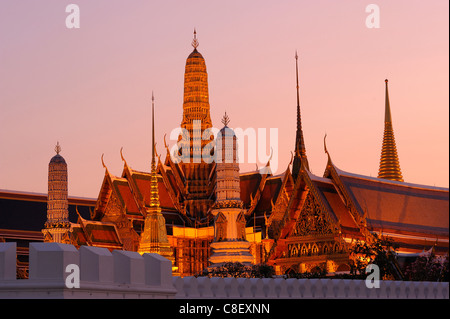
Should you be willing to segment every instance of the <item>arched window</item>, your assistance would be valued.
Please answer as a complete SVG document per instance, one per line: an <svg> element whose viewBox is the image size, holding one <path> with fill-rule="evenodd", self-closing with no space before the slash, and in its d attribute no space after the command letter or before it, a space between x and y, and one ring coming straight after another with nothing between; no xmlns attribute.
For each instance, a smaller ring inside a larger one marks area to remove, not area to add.
<svg viewBox="0 0 450 319"><path fill-rule="evenodd" d="M319 251L318 247L315 243L312 247L312 255L318 255Z"/></svg>
<svg viewBox="0 0 450 319"><path fill-rule="evenodd" d="M291 257L295 257L298 256L298 249L296 245L292 245L291 251L290 254Z"/></svg>
<svg viewBox="0 0 450 319"><path fill-rule="evenodd" d="M307 245L303 245L301 249L301 254L302 256L306 256L308 254L308 250L306 246Z"/></svg>
<svg viewBox="0 0 450 319"><path fill-rule="evenodd" d="M340 249L340 247L338 243L335 243L333 248L333 252L335 253L339 253Z"/></svg>

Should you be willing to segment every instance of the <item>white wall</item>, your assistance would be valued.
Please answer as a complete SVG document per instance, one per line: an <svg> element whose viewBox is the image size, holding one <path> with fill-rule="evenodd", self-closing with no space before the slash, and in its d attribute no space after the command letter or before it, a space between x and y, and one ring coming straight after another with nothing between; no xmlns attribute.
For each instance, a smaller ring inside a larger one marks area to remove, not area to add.
<svg viewBox="0 0 450 319"><path fill-rule="evenodd" d="M331 298L396 299L417 298L449 299L449 283L431 282L380 281L380 288L367 288L364 280L324 279L294 279L272 278L265 279L243 278L172 277L171 261L157 254L147 254L141 255L136 252L114 250L112 253L103 248L83 246L78 250L72 245L53 243L30 243L30 252L29 279L16 279L16 243L0 243L0 298L103 298L186 298L190 299L263 298L287 298L291 299L302 298ZM76 265L79 269L78 277L75 271L65 269L69 265ZM75 282L74 277L79 278L79 288L70 288Z"/></svg>
<svg viewBox="0 0 450 319"><path fill-rule="evenodd" d="M176 298L187 298L191 299L198 298L206 299L211 298L230 298L235 299L239 298L248 299L255 298L262 299L267 298L272 299L327 298L374 299L426 299L449 299L449 282L417 282L395 281L380 281L380 288L367 288L364 280L340 279L314 279L254 278L228 278L186 277L182 278L176 277L173 282L177 290Z"/></svg>
<svg viewBox="0 0 450 319"><path fill-rule="evenodd" d="M78 250L73 246L57 243L31 243L29 253L29 279L16 279L16 243L0 243L0 298L158 298L173 298L176 293L172 283L172 274L171 261L157 254L140 254L136 252L114 250L111 254L107 248L83 246ZM79 281L78 287L74 284Z"/></svg>

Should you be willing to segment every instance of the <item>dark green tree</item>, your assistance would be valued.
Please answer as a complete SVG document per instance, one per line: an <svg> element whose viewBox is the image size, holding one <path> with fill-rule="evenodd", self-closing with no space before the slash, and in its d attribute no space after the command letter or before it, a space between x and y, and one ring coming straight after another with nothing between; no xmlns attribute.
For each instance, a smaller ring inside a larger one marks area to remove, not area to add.
<svg viewBox="0 0 450 319"><path fill-rule="evenodd" d="M421 255L413 262L405 267L405 279L412 281L449 281L449 255L439 257L435 255L434 251L429 252L431 253Z"/></svg>
<svg viewBox="0 0 450 319"><path fill-rule="evenodd" d="M398 249L398 245L392 240L387 237L381 237L374 233L373 240L369 243L366 241L357 241L350 250L350 255L351 259L350 266L350 272L354 278L365 278L366 276L365 270L368 264L374 264L378 266L380 270L380 275L382 279L402 279L403 275L398 264L395 250Z"/></svg>

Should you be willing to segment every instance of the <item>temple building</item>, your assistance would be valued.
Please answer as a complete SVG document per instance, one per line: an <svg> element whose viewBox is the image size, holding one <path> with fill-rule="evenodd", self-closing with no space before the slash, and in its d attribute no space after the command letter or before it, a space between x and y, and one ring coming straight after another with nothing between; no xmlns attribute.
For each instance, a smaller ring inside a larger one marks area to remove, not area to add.
<svg viewBox="0 0 450 319"><path fill-rule="evenodd" d="M120 148L123 169L120 175L114 175L108 169L102 155L102 162L105 172L97 199L79 199L68 196L64 181L67 177L67 167L58 150L56 158L49 163L49 196L0 190L0 241L20 241L18 261L26 265L27 243L31 241L56 241L73 243L76 247L87 245L141 252L156 252L172 260L174 275L187 276L196 274L208 267L230 261L238 261L248 264L266 263L274 266L277 274L325 269L329 272L349 271L350 248L357 241L373 242L375 235L387 236L399 244L398 255L409 255L432 249L439 255L447 254L449 250L449 189L408 183L403 180L394 138L387 79L385 83L385 126L378 177L369 177L342 170L333 161L324 137L324 151L328 160L322 176L312 174L309 167L302 127L298 65L298 55L295 53L297 102L296 107L297 120L291 161L284 171L274 176L269 169L240 173L237 157L238 139L228 124L230 120L226 113L222 121L224 126L215 140L211 129L213 125L210 114L208 79L205 59L198 49L197 35L194 30L193 50L187 57L184 78L184 90L180 136L177 142L178 150L172 154L164 140L165 154L156 154L154 135L154 99L152 95L152 155L147 172L135 170L131 167ZM27 207L32 207L33 216L28 219L31 213ZM265 167L270 168L270 159Z"/></svg>
<svg viewBox="0 0 450 319"><path fill-rule="evenodd" d="M45 241L62 243L66 243L70 241L69 236L70 223L68 217L68 182L67 165L64 158L60 155L61 148L58 142L55 148L56 155L51 159L49 164L48 181L47 219L43 232Z"/></svg>

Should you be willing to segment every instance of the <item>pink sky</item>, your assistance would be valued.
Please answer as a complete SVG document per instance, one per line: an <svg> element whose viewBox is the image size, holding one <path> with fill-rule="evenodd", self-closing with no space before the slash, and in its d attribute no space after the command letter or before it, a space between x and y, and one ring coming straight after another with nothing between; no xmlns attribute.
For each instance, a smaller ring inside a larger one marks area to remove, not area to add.
<svg viewBox="0 0 450 319"><path fill-rule="evenodd" d="M135 170L149 171L151 156L151 90L155 92L157 150L163 151L163 135L181 124L185 60L190 53L193 28L197 29L200 51L207 62L212 123L219 128L225 109L230 118L229 127L278 129L278 174L286 170L295 144L296 104L294 50L299 52L300 96L303 129L310 168L315 175L323 176L327 158L323 150L323 136L327 133L327 146L334 163L342 170L369 176L377 176L384 125L384 79L388 77L392 118L401 168L405 182L449 187L449 4L447 0L419 1L220 1L125 1L121 0L15 1L0 2L0 189L47 193L48 162L54 154L54 146L58 140L69 167L69 195L97 198L104 174L101 159L102 153L111 174L120 175L123 167L119 152L121 147L128 164ZM80 8L80 29L67 29L65 6L75 2ZM366 28L366 5L376 3L380 9L380 29ZM255 163L241 165L241 172L255 170Z"/></svg>

